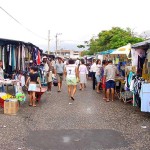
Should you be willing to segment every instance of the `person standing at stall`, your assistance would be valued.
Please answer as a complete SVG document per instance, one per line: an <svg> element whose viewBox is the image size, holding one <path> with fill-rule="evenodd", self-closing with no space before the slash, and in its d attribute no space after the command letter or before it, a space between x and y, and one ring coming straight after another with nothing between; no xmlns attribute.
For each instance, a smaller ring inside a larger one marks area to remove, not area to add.
<svg viewBox="0 0 150 150"><path fill-rule="evenodd" d="M103 100L107 100L106 89L106 83L104 75L104 71L106 66L107 66L107 61L105 60L102 61L101 75L102 79L102 83L103 95L104 95Z"/></svg>
<svg viewBox="0 0 150 150"><path fill-rule="evenodd" d="M54 67L53 67L51 62L50 62L46 56L43 57L44 69L44 76L46 80L48 88L47 92L50 93L51 92L52 84L52 73L54 69Z"/></svg>
<svg viewBox="0 0 150 150"><path fill-rule="evenodd" d="M57 76L58 86L58 92L61 92L63 78L65 65L64 64L62 61L62 57L61 59L59 56L58 61L55 65L54 70L56 78Z"/></svg>
<svg viewBox="0 0 150 150"><path fill-rule="evenodd" d="M0 60L0 78L1 80L4 79L4 75L3 66L3 62L4 61Z"/></svg>
<svg viewBox="0 0 150 150"><path fill-rule="evenodd" d="M117 70L116 65L115 67L112 63L112 60L109 60L108 63L109 64L105 67L104 72L104 76L106 80L106 88L107 92L106 90L107 96L107 100L105 101L109 102L110 100L110 90L111 92L111 98L113 102L114 100L115 86L115 79L117 74Z"/></svg>
<svg viewBox="0 0 150 150"><path fill-rule="evenodd" d="M101 74L101 60L99 58L96 62L96 71L95 76L97 83L97 91L96 89L97 93L100 93L100 88Z"/></svg>
<svg viewBox="0 0 150 150"><path fill-rule="evenodd" d="M3 63L2 59L1 61L0 59L0 80L3 80L4 78ZM4 92L5 91L4 86L5 85L1 85L0 87L2 92Z"/></svg>
<svg viewBox="0 0 150 150"><path fill-rule="evenodd" d="M93 59L93 63L90 69L90 72L92 72L92 76L93 84L93 90L95 90L96 82L95 76L96 72L96 61L97 60Z"/></svg>
<svg viewBox="0 0 150 150"><path fill-rule="evenodd" d="M74 60L71 59L67 62L69 63L65 68L64 72L65 72L66 79L68 87L68 93L69 97L73 100L76 100L74 98L75 92L76 94L77 79L78 75L78 71L76 70L78 70L76 64L75 65Z"/></svg>

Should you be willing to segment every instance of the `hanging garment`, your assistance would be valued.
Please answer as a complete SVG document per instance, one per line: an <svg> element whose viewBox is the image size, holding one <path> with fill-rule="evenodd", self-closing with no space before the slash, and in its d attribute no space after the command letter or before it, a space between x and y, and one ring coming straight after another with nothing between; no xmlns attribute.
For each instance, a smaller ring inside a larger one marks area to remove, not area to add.
<svg viewBox="0 0 150 150"><path fill-rule="evenodd" d="M41 63L41 58L40 51L38 49L37 61L37 65L40 65Z"/></svg>
<svg viewBox="0 0 150 150"><path fill-rule="evenodd" d="M11 59L12 71L14 71L14 53L13 44L11 47Z"/></svg>
<svg viewBox="0 0 150 150"><path fill-rule="evenodd" d="M5 47L3 47L2 54L3 67L4 70L5 68Z"/></svg>
<svg viewBox="0 0 150 150"><path fill-rule="evenodd" d="M24 45L22 45L22 70L25 71L25 52Z"/></svg>
<svg viewBox="0 0 150 150"><path fill-rule="evenodd" d="M138 57L138 61L137 74L141 76L142 76L143 65L145 61L145 58L147 57L142 57L142 59L139 55Z"/></svg>
<svg viewBox="0 0 150 150"><path fill-rule="evenodd" d="M16 57L15 50L16 52L15 47L16 46L12 46L12 71L16 70Z"/></svg>
<svg viewBox="0 0 150 150"><path fill-rule="evenodd" d="M12 46L10 44L9 51L9 66L12 66Z"/></svg>
<svg viewBox="0 0 150 150"><path fill-rule="evenodd" d="M140 94L141 100L141 111L144 112L150 112L150 89L149 91L150 87L150 84L146 84L146 83L142 85Z"/></svg>
<svg viewBox="0 0 150 150"><path fill-rule="evenodd" d="M141 96L140 98L141 87L144 82L144 79L138 76L139 75L134 75L136 76L133 76L134 82L134 92L133 90L134 94L134 100L133 104L135 105L136 104L140 109L141 105Z"/></svg>
<svg viewBox="0 0 150 150"><path fill-rule="evenodd" d="M33 61L35 65L37 62L38 51L37 48L34 48L33 51Z"/></svg>
<svg viewBox="0 0 150 150"><path fill-rule="evenodd" d="M0 60L2 60L2 46L0 46Z"/></svg>
<svg viewBox="0 0 150 150"><path fill-rule="evenodd" d="M134 75L134 73L133 72L129 72L128 76L127 77L127 86L129 89L132 79L132 78Z"/></svg>
<svg viewBox="0 0 150 150"><path fill-rule="evenodd" d="M18 51L18 70L20 70L20 54L21 48L20 50L21 46L19 46Z"/></svg>

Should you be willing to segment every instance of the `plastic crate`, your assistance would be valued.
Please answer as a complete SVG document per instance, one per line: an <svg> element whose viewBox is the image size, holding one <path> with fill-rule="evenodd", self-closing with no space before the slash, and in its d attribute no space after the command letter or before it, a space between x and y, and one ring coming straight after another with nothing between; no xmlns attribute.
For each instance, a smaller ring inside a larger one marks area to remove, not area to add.
<svg viewBox="0 0 150 150"><path fill-rule="evenodd" d="M4 100L0 98L0 107L4 108Z"/></svg>

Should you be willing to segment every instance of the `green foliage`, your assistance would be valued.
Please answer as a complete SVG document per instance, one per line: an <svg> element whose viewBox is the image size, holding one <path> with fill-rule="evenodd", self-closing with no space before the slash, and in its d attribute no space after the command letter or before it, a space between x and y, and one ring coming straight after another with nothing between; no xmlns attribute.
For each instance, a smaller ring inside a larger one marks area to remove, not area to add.
<svg viewBox="0 0 150 150"><path fill-rule="evenodd" d="M85 45L79 45L76 47L81 48L85 48Z"/></svg>
<svg viewBox="0 0 150 150"><path fill-rule="evenodd" d="M122 46L124 46L128 44L129 43L134 44L142 41L145 40L139 37L135 36L134 35L134 34L130 28L124 29L118 27L114 27L110 30L105 30L101 32L98 34L98 38L96 39L93 38L91 39L89 45L88 43L89 48L89 52L87 53L93 54L97 52L103 51L111 49L116 49Z"/></svg>

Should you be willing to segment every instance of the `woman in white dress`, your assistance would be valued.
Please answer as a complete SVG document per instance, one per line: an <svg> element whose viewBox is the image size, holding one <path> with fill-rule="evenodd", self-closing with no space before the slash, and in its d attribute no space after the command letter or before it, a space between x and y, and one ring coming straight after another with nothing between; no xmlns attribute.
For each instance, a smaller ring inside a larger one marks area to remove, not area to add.
<svg viewBox="0 0 150 150"><path fill-rule="evenodd" d="M80 86L80 90L83 90L85 86L85 85L87 82L87 77L88 71L83 58L82 60L81 58L81 62L79 63L81 63L79 67L79 74Z"/></svg>

